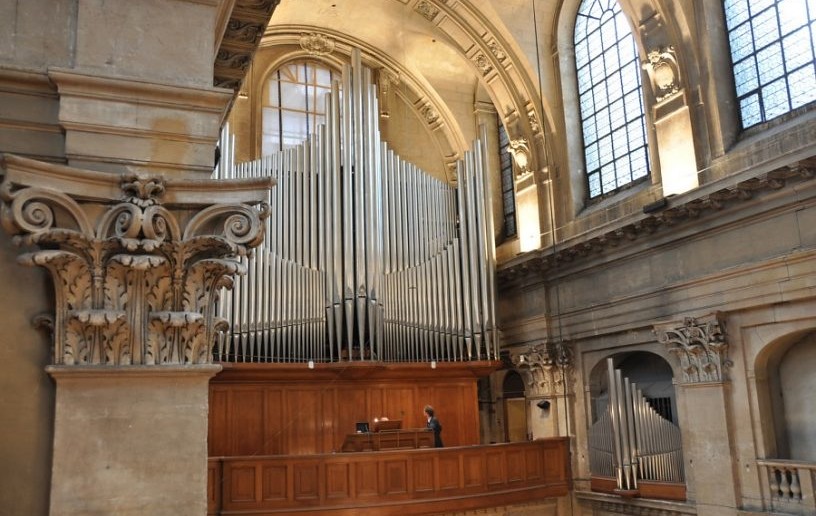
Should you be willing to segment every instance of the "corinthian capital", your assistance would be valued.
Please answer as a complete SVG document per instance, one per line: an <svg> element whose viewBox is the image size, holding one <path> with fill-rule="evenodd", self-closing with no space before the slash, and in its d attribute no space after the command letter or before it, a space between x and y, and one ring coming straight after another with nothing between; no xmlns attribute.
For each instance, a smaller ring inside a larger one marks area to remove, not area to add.
<svg viewBox="0 0 816 516"><path fill-rule="evenodd" d="M716 312L705 316L697 318L688 317L680 321L662 323L654 326L654 331L660 343L665 344L670 352L677 356L683 376L682 383L721 382L726 380L726 368L732 364L727 355L728 347L725 337L725 330L724 319L721 313Z"/></svg>
<svg viewBox="0 0 816 516"><path fill-rule="evenodd" d="M510 356L512 362L527 382L530 396L549 396L561 394L566 394L573 372L573 354L568 342L559 340L557 341L548 341L533 345L523 350L512 350Z"/></svg>
<svg viewBox="0 0 816 516"><path fill-rule="evenodd" d="M18 260L21 264L41 266L51 272L56 300L52 326L54 341L54 365L120 365L205 364L211 362L211 349L219 323L213 307L221 287L230 285L232 276L245 272L238 258L245 255L263 239L264 220L269 214L264 202L271 180L248 182L173 181L161 177L123 176L49 164L7 155L0 160L5 173L0 189L0 221L15 243L28 249Z"/></svg>

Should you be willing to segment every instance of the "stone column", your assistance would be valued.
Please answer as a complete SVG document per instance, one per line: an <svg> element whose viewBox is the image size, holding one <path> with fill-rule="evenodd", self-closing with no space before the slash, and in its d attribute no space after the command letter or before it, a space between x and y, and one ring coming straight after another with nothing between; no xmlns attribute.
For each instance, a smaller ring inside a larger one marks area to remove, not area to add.
<svg viewBox="0 0 816 516"><path fill-rule="evenodd" d="M39 318L53 332L52 364L46 369L56 382L56 406L50 503L52 515L108 514L199 515L206 513L208 379L221 368L212 363L212 345L226 322L217 318L214 306L221 288L230 286L232 277L245 271L238 258L260 243L263 235L267 181L220 183L130 175L122 176L45 163L6 155L0 162L6 173L0 188L0 221L16 244L32 249L19 257L19 263L46 268L54 282L55 312Z"/></svg>
<svg viewBox="0 0 816 516"><path fill-rule="evenodd" d="M571 389L574 371L572 350L566 341L549 341L530 347L526 352L511 350L511 360L526 381L530 433L534 439L548 437L569 436L572 423L570 410L573 403Z"/></svg>
<svg viewBox="0 0 816 516"><path fill-rule="evenodd" d="M684 451L688 499L696 502L698 513L714 516L733 516L738 514L737 478L733 469L731 433L730 429L729 384L726 374L730 362L727 357L727 346L724 336L724 320L719 312L703 317L658 324L654 328L660 342L667 345L669 349L679 359L678 402L680 408L682 440Z"/></svg>

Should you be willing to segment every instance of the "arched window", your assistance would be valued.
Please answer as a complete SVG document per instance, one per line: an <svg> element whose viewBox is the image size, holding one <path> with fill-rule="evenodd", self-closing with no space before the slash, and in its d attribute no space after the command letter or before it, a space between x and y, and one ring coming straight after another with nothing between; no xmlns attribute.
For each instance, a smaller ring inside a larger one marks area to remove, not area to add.
<svg viewBox="0 0 816 516"><path fill-rule="evenodd" d="M579 97L589 198L593 199L616 191L649 175L649 163L639 57L628 21L616 0L583 0L579 8L574 33L574 43Z"/></svg>
<svg viewBox="0 0 816 516"><path fill-rule="evenodd" d="M299 61L286 64L271 73L267 82L263 98L262 113L262 153L266 155L297 144L306 139L325 118L323 94L330 92L332 77L331 70L319 63L312 61Z"/></svg>
<svg viewBox="0 0 816 516"><path fill-rule="evenodd" d="M816 72L814 68L814 42L816 38L816 2L801 0L725 0L724 5L737 97L744 129L767 121L816 100Z"/></svg>

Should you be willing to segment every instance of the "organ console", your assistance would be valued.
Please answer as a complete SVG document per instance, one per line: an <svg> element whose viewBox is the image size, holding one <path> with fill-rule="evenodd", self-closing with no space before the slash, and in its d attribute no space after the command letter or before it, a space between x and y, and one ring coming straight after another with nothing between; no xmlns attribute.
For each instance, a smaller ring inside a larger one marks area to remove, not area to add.
<svg viewBox="0 0 816 516"><path fill-rule="evenodd" d="M490 196L483 137L456 165L458 186L445 183L400 158L380 139L376 92L370 69L362 67L360 52L355 50L342 75L342 84L336 81L326 99L326 122L303 143L251 162L235 165L229 138L223 141L222 160L215 176L223 178L275 177L278 185L270 191L268 202L272 212L264 244L242 262L249 272L220 294L219 317L230 323L230 331L219 338L214 351L216 360L243 362L327 362L365 360L399 362L497 360L499 346L495 325L495 253Z"/></svg>

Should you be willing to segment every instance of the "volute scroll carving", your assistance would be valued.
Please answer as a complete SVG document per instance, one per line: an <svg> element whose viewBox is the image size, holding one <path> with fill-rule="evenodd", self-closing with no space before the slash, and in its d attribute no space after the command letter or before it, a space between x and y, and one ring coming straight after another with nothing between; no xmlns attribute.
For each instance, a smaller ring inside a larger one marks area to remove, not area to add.
<svg viewBox="0 0 816 516"><path fill-rule="evenodd" d="M525 350L517 350L511 351L510 360L526 381L529 391L529 395L534 397L560 395L566 394L571 382L574 367L573 352L569 343L561 340L550 340L529 347Z"/></svg>
<svg viewBox="0 0 816 516"><path fill-rule="evenodd" d="M727 355L728 347L725 337L725 327L723 315L719 312L699 318L687 317L680 321L655 325L653 331L657 336L659 342L666 345L669 351L678 357L683 376L682 383L722 382L726 380L727 368L733 364Z"/></svg>
<svg viewBox="0 0 816 516"><path fill-rule="evenodd" d="M120 176L65 167L4 155L0 163L6 171L0 189L0 221L17 245L35 248L17 258L22 265L39 266L49 271L54 284L56 303L53 318L42 318L54 334L54 365L173 365L206 364L212 361L211 349L217 333L225 329L214 308L220 288L232 286L232 277L246 272L238 257L245 256L263 240L264 222L270 213L264 201L272 181L236 182L168 181L161 177ZM203 198L218 199L229 199L224 203L204 203ZM58 192L53 185L65 185Z"/></svg>

